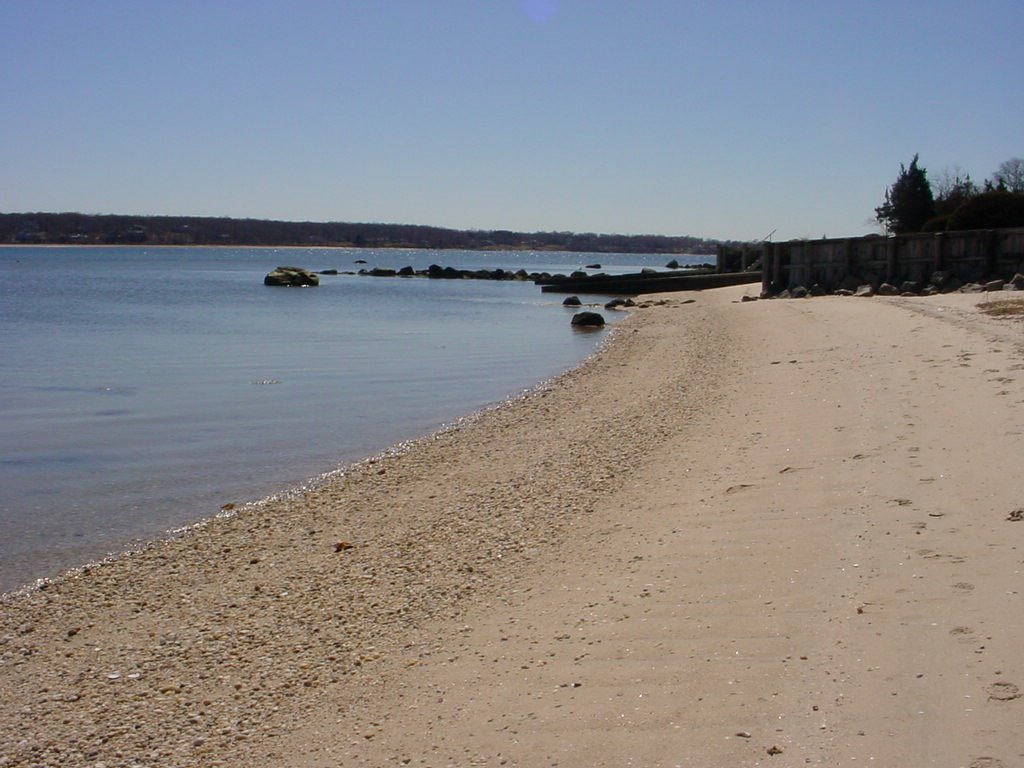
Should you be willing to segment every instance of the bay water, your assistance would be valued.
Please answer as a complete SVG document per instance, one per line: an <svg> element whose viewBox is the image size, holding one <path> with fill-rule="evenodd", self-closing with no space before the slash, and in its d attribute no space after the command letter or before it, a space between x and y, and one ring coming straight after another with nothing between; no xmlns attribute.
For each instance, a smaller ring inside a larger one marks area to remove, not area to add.
<svg viewBox="0 0 1024 768"><path fill-rule="evenodd" d="M544 294L530 282L380 278L350 275L322 276L319 288L265 288L262 277L280 264L345 271L367 266L425 268L432 263L459 268L569 272L596 258L608 273L662 266L666 256L357 249L0 247L0 580L2 592L213 515L226 503L239 504L279 492L404 440L426 434L463 415L515 395L575 365L594 352L603 334L573 332L560 294ZM675 257L682 263L698 263L707 257Z"/></svg>

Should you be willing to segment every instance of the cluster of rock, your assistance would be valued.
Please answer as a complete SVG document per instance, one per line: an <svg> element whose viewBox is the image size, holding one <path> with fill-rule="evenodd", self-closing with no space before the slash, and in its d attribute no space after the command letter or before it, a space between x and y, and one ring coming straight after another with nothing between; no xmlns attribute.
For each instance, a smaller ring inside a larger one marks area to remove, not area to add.
<svg viewBox="0 0 1024 768"><path fill-rule="evenodd" d="M417 270L409 265L400 269L380 268L360 269L357 274L361 276L382 277L425 277L431 279L450 279L501 280L533 281L552 278L552 274L545 272L528 272L524 269L513 271L501 269L480 269L474 270L440 266L432 263L426 270ZM574 272L573 275L586 276L586 272Z"/></svg>
<svg viewBox="0 0 1024 768"><path fill-rule="evenodd" d="M533 281L567 277L560 274L556 275L546 272L528 272L524 269L513 271L501 269L485 269L473 270L444 267L434 264L424 270L416 270L411 265L400 269L384 268L364 268L356 272L326 269L315 272L303 268L287 266L280 266L265 276L264 285L285 286L314 286L319 284L319 275L354 275L376 277L424 277L432 279L461 279ZM580 271L571 274L575 277L586 277L587 273Z"/></svg>
<svg viewBox="0 0 1024 768"><path fill-rule="evenodd" d="M357 274L363 276L386 277L425 277L433 279L462 279L539 281L537 280L594 277L585 271L577 270L568 275L545 272L529 272L524 269L512 271L502 269L482 270L459 269L433 264L425 270L417 270L409 265L400 269L380 268L360 269ZM696 270L700 268L713 269L713 265L707 264L690 267L682 267L675 259L665 266L670 269L679 269ZM642 274L659 274L657 269L643 268ZM600 269L602 265L598 263L586 264L585 269ZM325 270L320 274L334 273L338 272Z"/></svg>
<svg viewBox="0 0 1024 768"><path fill-rule="evenodd" d="M605 323L605 319L600 313L592 311L582 311L573 315L571 322L572 326L586 329L602 327ZM614 298L603 305L605 310L615 310L638 306L632 298ZM563 300L562 305L568 307L582 307L582 302L579 297L574 295Z"/></svg>
<svg viewBox="0 0 1024 768"><path fill-rule="evenodd" d="M418 276L436 279L532 280L551 276L546 273L528 273L524 270L510 272L501 269L491 270L460 270L432 265L426 270L416 271L411 266L398 270L377 268L360 270L359 275L390 277L413 277ZM270 286L319 286L319 274L303 268L288 266L279 266L264 277L264 284ZM591 311L583 311L572 316L571 325L575 327L588 328L602 327L606 322L601 314ZM604 304L604 309L613 310L637 306L631 298L614 298ZM570 296L563 301L564 306L583 306L578 296ZM340 274L336 269L321 270L320 274L331 275Z"/></svg>
<svg viewBox="0 0 1024 768"><path fill-rule="evenodd" d="M302 268L286 266L280 266L266 276L264 281L265 285L286 286L312 286L320 284L318 275L352 275L376 277L425 277L431 279L461 279L527 281L540 282L573 278L603 277L604 273L590 274L580 269L569 274L529 271L522 269L513 271L502 269L461 269L433 264L426 269L416 269L411 266L406 266L399 269L377 267L360 269L356 272L325 269L315 272ZM683 267L674 259L665 266L670 269L686 269L691 272L714 268L709 264ZM664 274L650 268L642 268L641 275L659 275ZM601 269L601 263L586 264L585 269ZM356 264L366 264L364 260L357 260Z"/></svg>
<svg viewBox="0 0 1024 768"><path fill-rule="evenodd" d="M976 282L964 283L948 272L936 272L926 281L904 281L898 285L885 282L876 285L867 283L861 284L857 280L849 279L837 289L829 291L817 284L810 286L795 286L774 294L762 294L762 298L803 298L829 295L867 297L878 295L885 296L925 296L943 293L977 293L1010 290L1011 291L1024 290L1024 274L1018 273L1009 281L998 279L980 283ZM744 302L757 298L748 296L743 298Z"/></svg>
<svg viewBox="0 0 1024 768"><path fill-rule="evenodd" d="M636 307L636 302L631 298L614 298L604 304L604 308L608 310L623 308ZM573 295L568 297L562 302L563 306L571 307L582 306L582 302L578 296Z"/></svg>
<svg viewBox="0 0 1024 768"><path fill-rule="evenodd" d="M271 286L304 287L319 285L319 278L317 274L303 268L288 266L279 266L264 277L264 285Z"/></svg>

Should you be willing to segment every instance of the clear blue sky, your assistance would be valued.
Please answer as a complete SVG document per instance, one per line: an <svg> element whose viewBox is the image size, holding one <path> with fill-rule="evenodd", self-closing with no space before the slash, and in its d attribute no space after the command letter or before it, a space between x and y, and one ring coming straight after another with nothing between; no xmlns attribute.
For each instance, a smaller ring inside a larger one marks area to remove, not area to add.
<svg viewBox="0 0 1024 768"><path fill-rule="evenodd" d="M655 233L737 239L841 236L874 231L870 220L887 187L916 151L930 174L958 165L980 183L1006 159L1024 154L1024 2L1017 0L853 2L687 2L683 0L492 0L182 1L0 0L0 211L168 214L430 224L455 228Z"/></svg>

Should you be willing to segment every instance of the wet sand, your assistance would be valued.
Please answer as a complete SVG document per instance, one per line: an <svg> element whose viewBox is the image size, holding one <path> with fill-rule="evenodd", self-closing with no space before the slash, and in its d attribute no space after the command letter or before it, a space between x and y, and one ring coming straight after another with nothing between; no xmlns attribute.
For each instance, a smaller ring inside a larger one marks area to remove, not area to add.
<svg viewBox="0 0 1024 768"><path fill-rule="evenodd" d="M555 765L564 766L907 765L1012 766L1024 760L1021 736L1024 622L1020 595L1024 548L1024 503L1015 478L1024 450L1021 323L981 316L975 296L737 302L752 286L646 298L602 353L549 388L335 477L315 490L252 508L27 595L7 597L0 607L0 766L384 766Z"/></svg>

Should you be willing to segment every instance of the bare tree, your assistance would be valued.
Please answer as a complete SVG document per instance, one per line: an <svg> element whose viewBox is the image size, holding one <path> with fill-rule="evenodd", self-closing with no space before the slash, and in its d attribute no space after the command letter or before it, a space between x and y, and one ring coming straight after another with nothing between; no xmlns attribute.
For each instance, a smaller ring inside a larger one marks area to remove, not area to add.
<svg viewBox="0 0 1024 768"><path fill-rule="evenodd" d="M996 186L1004 188L1011 192L1019 193L1024 191L1024 159L1018 157L1014 157L1001 164L993 176L993 180Z"/></svg>
<svg viewBox="0 0 1024 768"><path fill-rule="evenodd" d="M980 191L971 179L970 175L959 166L955 166L951 169L946 168L937 173L930 181L934 196L936 214L942 216L950 215L962 204L976 196Z"/></svg>
<svg viewBox="0 0 1024 768"><path fill-rule="evenodd" d="M951 168L947 166L929 178L934 197L938 199L947 197L962 185L964 181L970 181L970 175L960 165L956 165Z"/></svg>

